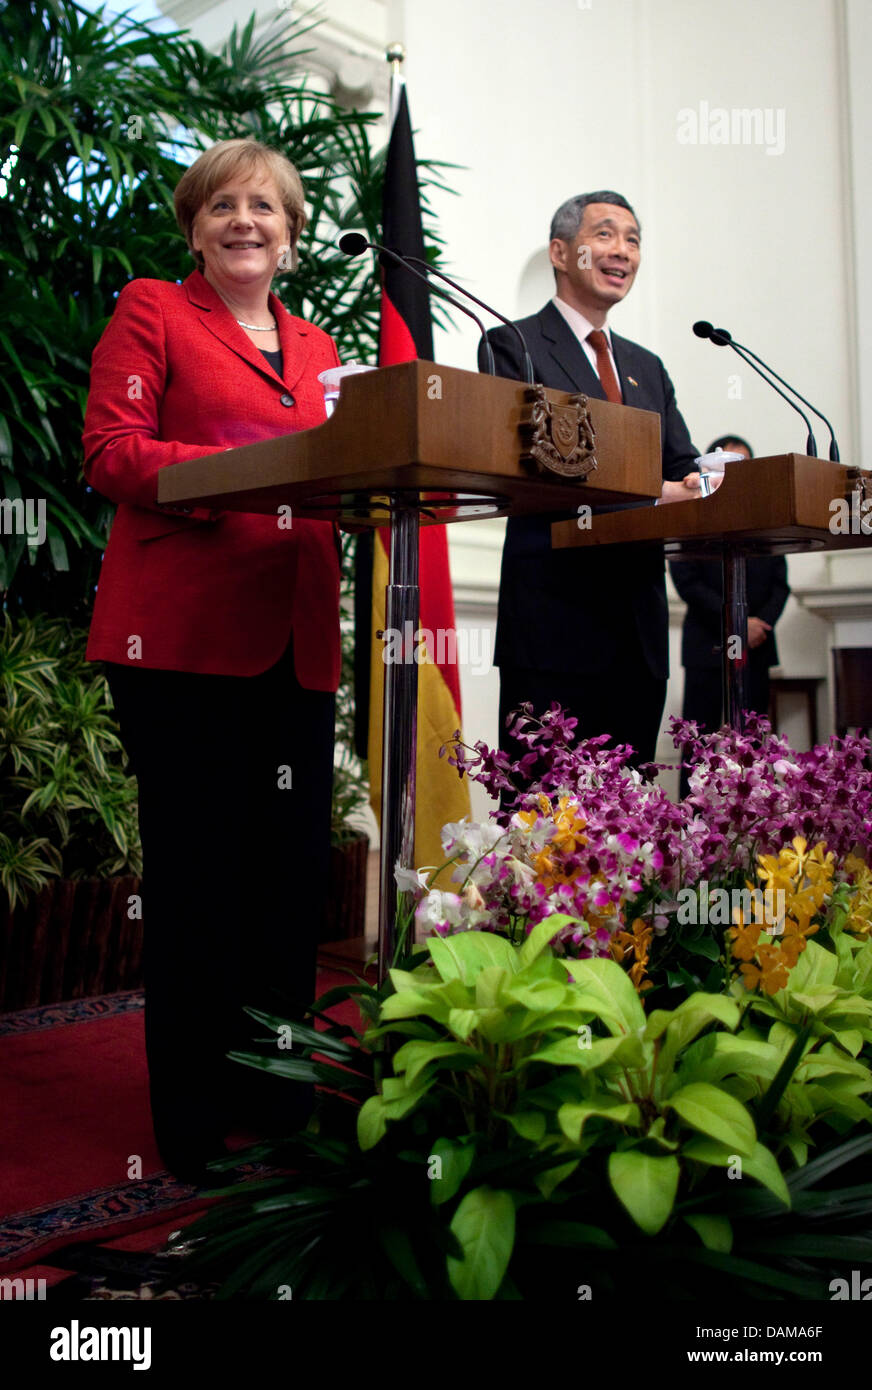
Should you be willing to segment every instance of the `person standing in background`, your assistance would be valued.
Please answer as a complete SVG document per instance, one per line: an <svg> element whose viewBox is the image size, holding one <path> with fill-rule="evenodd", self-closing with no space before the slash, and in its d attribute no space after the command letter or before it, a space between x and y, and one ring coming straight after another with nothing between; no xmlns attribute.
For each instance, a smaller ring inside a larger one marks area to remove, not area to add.
<svg viewBox="0 0 872 1390"><path fill-rule="evenodd" d="M724 719L722 677L722 632L723 578L720 559L669 561L674 586L687 605L682 634L682 663L685 673L682 718L699 722L708 733L720 727ZM778 661L774 629L789 596L786 559L782 556L748 556L747 563L748 622L748 710L767 715L769 707L769 671ZM742 437L727 435L713 441L707 452L712 453L719 449L753 458L752 448ZM689 791L689 769L681 767L680 795L683 799Z"/></svg>

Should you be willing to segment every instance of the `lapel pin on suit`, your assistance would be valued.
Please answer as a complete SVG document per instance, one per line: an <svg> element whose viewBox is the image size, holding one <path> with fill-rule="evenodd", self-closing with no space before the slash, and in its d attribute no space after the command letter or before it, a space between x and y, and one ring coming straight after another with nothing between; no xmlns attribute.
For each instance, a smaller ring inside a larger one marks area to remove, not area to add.
<svg viewBox="0 0 872 1390"><path fill-rule="evenodd" d="M626 379L631 385L638 388L638 383L635 379L630 376L629 375Z"/></svg>

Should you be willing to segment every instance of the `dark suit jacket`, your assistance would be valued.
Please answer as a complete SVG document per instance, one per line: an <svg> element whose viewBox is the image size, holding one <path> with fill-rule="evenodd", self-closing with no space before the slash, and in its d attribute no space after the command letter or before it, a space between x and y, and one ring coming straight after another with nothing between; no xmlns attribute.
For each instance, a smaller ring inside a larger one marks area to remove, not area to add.
<svg viewBox="0 0 872 1390"><path fill-rule="evenodd" d="M722 569L720 560L670 561L672 578L678 592L688 605L682 636L682 665L686 667L721 670L721 622L723 595ZM774 625L784 609L790 591L787 581L787 565L784 557L752 556L747 559L747 581L748 613ZM759 647L750 650L748 659L767 668L779 662L774 630Z"/></svg>
<svg viewBox="0 0 872 1390"><path fill-rule="evenodd" d="M497 665L597 675L606 675L634 625L652 676L664 680L668 675L668 616L663 548L660 543L559 551L551 550L551 516L508 520L502 564L495 657ZM697 453L675 402L674 388L658 356L612 332L611 341L625 404L656 412L660 417L664 479L677 480L694 470ZM537 381L550 388L605 399L605 393L581 345L558 310L549 302L540 312L518 322L529 348ZM521 354L515 334L503 325L488 334L493 347L498 375L523 380Z"/></svg>

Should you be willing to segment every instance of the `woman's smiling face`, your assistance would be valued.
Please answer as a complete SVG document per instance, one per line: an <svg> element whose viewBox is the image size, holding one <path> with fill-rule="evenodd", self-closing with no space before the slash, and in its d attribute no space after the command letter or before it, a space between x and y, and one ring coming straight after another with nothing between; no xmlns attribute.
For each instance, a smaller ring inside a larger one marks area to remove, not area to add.
<svg viewBox="0 0 872 1390"><path fill-rule="evenodd" d="M276 271L278 260L291 241L290 229L276 183L266 172L256 172L244 178L233 178L219 187L203 204L195 217L192 232L192 247L203 256L205 278L221 283L249 284L262 280L268 285Z"/></svg>

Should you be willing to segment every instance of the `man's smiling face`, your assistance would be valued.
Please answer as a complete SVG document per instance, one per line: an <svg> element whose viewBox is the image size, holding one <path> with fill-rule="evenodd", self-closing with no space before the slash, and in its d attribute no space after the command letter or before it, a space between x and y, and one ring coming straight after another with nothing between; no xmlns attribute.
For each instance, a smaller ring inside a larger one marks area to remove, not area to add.
<svg viewBox="0 0 872 1390"><path fill-rule="evenodd" d="M572 243L556 238L550 242L551 261L558 273L558 292L560 297L577 308L589 318L601 317L626 296L635 278L640 263L641 245L640 231L634 215L625 208L605 203L592 203L585 207L581 225Z"/></svg>

